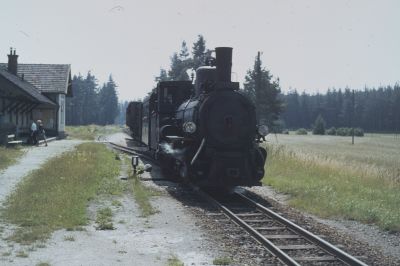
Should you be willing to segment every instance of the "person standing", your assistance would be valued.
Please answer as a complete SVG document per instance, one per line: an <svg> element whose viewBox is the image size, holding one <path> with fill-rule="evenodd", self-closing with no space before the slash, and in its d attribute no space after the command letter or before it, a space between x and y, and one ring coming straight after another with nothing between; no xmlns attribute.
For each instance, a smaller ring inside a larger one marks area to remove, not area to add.
<svg viewBox="0 0 400 266"><path fill-rule="evenodd" d="M48 146L46 137L44 128L43 124L44 123L40 120L37 121L38 125L38 132L40 137L44 140L45 144L45 146Z"/></svg>
<svg viewBox="0 0 400 266"><path fill-rule="evenodd" d="M37 124L32 119L31 129L30 127L31 135L30 133L31 140L33 145L37 145L38 141L37 140Z"/></svg>

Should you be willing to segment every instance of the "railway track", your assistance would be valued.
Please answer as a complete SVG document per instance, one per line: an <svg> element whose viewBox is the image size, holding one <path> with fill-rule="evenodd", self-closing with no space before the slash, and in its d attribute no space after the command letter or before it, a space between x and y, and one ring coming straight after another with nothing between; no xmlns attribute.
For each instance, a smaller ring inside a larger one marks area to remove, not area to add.
<svg viewBox="0 0 400 266"><path fill-rule="evenodd" d="M145 159L152 162L157 164L157 160L156 162L149 154L146 154L146 149L141 149L140 147L136 148L129 147L118 144L111 142L107 142L107 144L111 147L115 149L132 155L136 155L140 156Z"/></svg>
<svg viewBox="0 0 400 266"><path fill-rule="evenodd" d="M320 237L295 224L274 211L270 208L264 206L251 199L242 193L236 191L230 198L224 197L220 200L196 187L191 186L199 195L218 208L221 212L232 220L236 224L241 227L284 264L289 265L347 265L364 266L368 265L358 259L324 240ZM113 148L131 154L141 156L155 163L154 159L147 155L137 148L132 148L110 142L108 144Z"/></svg>
<svg viewBox="0 0 400 266"><path fill-rule="evenodd" d="M214 205L225 215L231 219L236 224L242 228L282 262L287 265L352 265L363 266L367 265L358 259L324 240L320 237L310 232L288 220L272 210L256 202L240 192L235 192L229 199L229 201L221 200L197 188L194 188L201 196Z"/></svg>

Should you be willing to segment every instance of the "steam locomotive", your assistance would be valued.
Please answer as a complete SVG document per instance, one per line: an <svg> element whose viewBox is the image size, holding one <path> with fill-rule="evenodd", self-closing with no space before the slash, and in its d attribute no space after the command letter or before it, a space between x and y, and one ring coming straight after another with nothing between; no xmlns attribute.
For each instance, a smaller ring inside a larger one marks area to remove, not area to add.
<svg viewBox="0 0 400 266"><path fill-rule="evenodd" d="M251 101L239 91L239 82L231 82L232 48L228 47L217 47L215 51L215 57L209 66L202 66L197 69L195 83L191 81L162 81L143 102L130 102L126 111L126 123L129 128L134 139L143 143L154 158L159 161L164 175L171 178L178 177L189 180L200 187L223 188L230 188L236 186L250 186L261 185L260 181L264 175L264 169L267 153L259 144L268 132L268 128L264 125L257 125L255 107Z"/></svg>

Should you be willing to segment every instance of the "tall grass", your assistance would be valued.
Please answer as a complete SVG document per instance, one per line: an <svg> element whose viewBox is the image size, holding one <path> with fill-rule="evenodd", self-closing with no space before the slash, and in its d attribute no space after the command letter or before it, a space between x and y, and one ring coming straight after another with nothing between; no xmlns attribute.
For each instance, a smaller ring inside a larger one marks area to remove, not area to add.
<svg viewBox="0 0 400 266"><path fill-rule="evenodd" d="M122 131L121 130L120 126L114 125L101 126L97 125L88 125L86 126L66 126L66 131L69 137L77 139L88 140L93 140L97 137L101 135L105 135L114 133Z"/></svg>
<svg viewBox="0 0 400 266"><path fill-rule="evenodd" d="M301 157L306 158L312 161L316 161L320 164L334 165L346 172L353 171L357 174L361 173L365 176L370 176L387 181L396 183L400 182L400 138L395 135L375 134L366 134L365 138L355 138L355 145L351 145L351 137L325 136L321 136L309 135L305 136L285 135L270 135L267 139L271 145L284 145L289 149Z"/></svg>
<svg viewBox="0 0 400 266"><path fill-rule="evenodd" d="M63 228L72 228L86 224L88 220L86 209L88 201L100 193L117 194L122 193L122 188L116 177L119 173L120 164L115 161L115 155L102 144L86 143L80 145L73 151L64 154L49 161L41 168L33 172L20 183L17 188L7 200L6 206L1 215L9 222L20 226L11 239L21 243L29 244L37 240L44 240L55 230Z"/></svg>
<svg viewBox="0 0 400 266"><path fill-rule="evenodd" d="M383 229L395 231L400 231L400 183L397 169L400 165L395 163L399 158L391 157L399 151L390 151L391 149L383 144L380 148L374 142L368 143L360 143L356 146L350 146L341 142L340 137L314 136L293 136L289 138L285 136L286 144L269 143L268 147L269 155L266 166L266 175L263 182L274 187L278 190L292 195L290 204L299 208L323 217L336 217L376 224Z"/></svg>
<svg viewBox="0 0 400 266"><path fill-rule="evenodd" d="M8 148L4 147L0 147L0 170L2 170L6 168L16 162L19 157L24 153L20 147L18 146L16 147Z"/></svg>

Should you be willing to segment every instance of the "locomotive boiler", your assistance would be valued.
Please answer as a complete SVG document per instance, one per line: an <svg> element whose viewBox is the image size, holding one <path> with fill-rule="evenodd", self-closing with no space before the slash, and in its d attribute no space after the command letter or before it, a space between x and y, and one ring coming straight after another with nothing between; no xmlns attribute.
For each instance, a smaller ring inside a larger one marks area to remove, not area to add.
<svg viewBox="0 0 400 266"><path fill-rule="evenodd" d="M257 124L255 106L248 98L239 91L239 82L231 82L232 48L228 47L217 47L215 51L215 59L212 65L199 67L196 71L196 78L194 84L190 81L166 81L160 82L150 95L142 102L131 102L127 109L127 123L134 139L145 144L153 157L160 162L161 169L167 177L185 179L202 187L228 188L241 185L246 186L261 185L260 181L264 175L264 166L267 154L265 149L258 145L268 132L267 126Z"/></svg>

